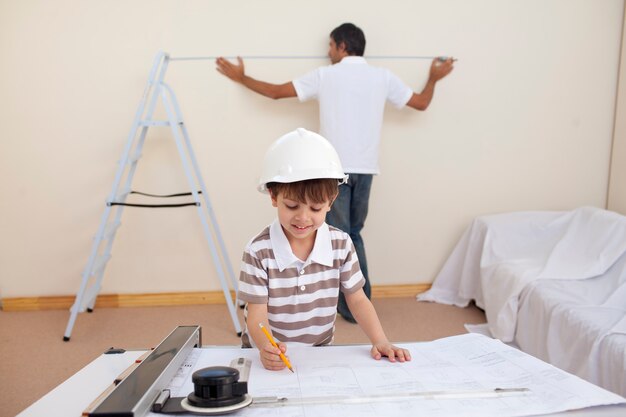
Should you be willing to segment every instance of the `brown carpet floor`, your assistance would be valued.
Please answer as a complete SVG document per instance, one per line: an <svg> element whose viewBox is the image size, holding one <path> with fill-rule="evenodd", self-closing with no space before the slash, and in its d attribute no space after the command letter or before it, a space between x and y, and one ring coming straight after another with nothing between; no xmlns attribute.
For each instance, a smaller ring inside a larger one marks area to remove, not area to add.
<svg viewBox="0 0 626 417"><path fill-rule="evenodd" d="M239 345L239 339L236 335L225 305L199 305L195 306L124 308L102 308L90 313L79 314L70 342L63 342L62 338L70 313L66 310L19 312L0 312L0 390L2 401L0 408L0 417L13 417L82 368L110 347L119 347L127 349L143 349L154 347L178 325L201 325L204 345ZM414 297L372 300L389 339L394 342L428 341L448 336L466 333L463 323L485 323L485 316L481 310L473 306L464 309L440 304L417 302ZM368 343L367 339L359 327L338 317L336 329L335 344ZM243 319L239 310L241 324Z"/></svg>

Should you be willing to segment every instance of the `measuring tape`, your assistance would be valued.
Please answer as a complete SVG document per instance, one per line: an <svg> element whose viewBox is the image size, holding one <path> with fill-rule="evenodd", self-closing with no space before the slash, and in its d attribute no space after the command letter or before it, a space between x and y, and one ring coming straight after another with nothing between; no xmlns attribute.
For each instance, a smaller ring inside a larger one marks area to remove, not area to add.
<svg viewBox="0 0 626 417"><path fill-rule="evenodd" d="M170 57L169 61L184 61L207 60L216 60L217 58L234 59L240 58L248 60L324 60L328 59L328 56L316 55L303 56L295 55L246 55L242 56L209 56L187 57ZM370 60L428 60L439 59L439 61L443 62L452 57L442 56L423 56L389 55L375 55L371 56L364 56L363 58ZM452 58L454 62L457 59Z"/></svg>

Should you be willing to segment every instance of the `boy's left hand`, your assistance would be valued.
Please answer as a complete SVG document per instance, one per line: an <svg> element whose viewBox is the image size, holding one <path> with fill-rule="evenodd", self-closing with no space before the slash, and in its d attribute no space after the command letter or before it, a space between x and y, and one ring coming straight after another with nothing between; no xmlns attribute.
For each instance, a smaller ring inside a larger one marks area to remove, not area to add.
<svg viewBox="0 0 626 417"><path fill-rule="evenodd" d="M395 361L403 362L411 360L411 356L409 351L405 349L397 347L390 343L385 342L383 343L377 343L373 345L371 350L371 354L374 359L379 360L384 356L388 357L390 362L397 362Z"/></svg>

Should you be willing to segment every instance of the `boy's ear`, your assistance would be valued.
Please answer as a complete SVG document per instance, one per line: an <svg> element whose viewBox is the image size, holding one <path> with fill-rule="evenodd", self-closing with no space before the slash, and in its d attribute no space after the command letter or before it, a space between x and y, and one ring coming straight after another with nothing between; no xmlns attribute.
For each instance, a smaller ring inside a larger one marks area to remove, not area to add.
<svg viewBox="0 0 626 417"><path fill-rule="evenodd" d="M273 207L277 207L277 199L273 192L270 190L269 192Z"/></svg>
<svg viewBox="0 0 626 417"><path fill-rule="evenodd" d="M329 211L331 207L332 209L332 206L335 200L337 199L338 195L338 194L336 195L332 198L331 199L329 203Z"/></svg>

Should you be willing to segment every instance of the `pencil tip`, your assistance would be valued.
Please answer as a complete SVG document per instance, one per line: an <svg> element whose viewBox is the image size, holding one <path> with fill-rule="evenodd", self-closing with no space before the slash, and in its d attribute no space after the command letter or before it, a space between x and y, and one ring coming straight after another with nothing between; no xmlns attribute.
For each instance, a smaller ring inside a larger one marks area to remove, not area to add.
<svg viewBox="0 0 626 417"><path fill-rule="evenodd" d="M295 373L292 368L289 368L289 370L293 373Z"/></svg>

